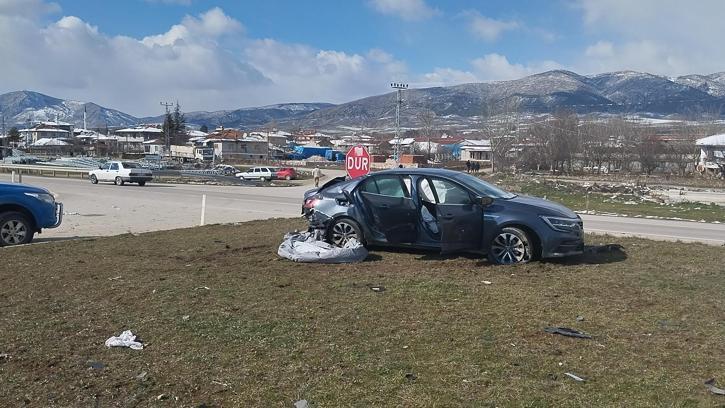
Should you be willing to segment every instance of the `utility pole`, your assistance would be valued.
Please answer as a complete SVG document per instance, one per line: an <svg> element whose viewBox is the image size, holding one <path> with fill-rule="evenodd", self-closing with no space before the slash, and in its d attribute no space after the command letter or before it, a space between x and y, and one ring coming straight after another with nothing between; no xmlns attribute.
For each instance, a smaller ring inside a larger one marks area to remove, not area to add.
<svg viewBox="0 0 725 408"><path fill-rule="evenodd" d="M1 127L2 125L1 137L2 135L2 142L0 145L0 158L6 157L5 156L6 152L4 149L7 144L9 147L9 142L7 139L5 120L5 118L4 113L0 113L0 116L2 120Z"/></svg>
<svg viewBox="0 0 725 408"><path fill-rule="evenodd" d="M394 155L394 159L397 165L399 163L400 157L401 140L400 137L400 110L403 101L402 96L402 91L408 88L408 84L398 83L391 83L391 88L396 89L397 91L396 118L396 131Z"/></svg>
<svg viewBox="0 0 725 408"><path fill-rule="evenodd" d="M168 128L166 129L165 130L165 143L166 153L170 152L170 136L169 134L171 130L172 129ZM166 122L166 117L167 119L170 113L170 109L169 108L174 105L172 103L164 102L160 102L160 105L165 107L166 115L164 121L164 125Z"/></svg>

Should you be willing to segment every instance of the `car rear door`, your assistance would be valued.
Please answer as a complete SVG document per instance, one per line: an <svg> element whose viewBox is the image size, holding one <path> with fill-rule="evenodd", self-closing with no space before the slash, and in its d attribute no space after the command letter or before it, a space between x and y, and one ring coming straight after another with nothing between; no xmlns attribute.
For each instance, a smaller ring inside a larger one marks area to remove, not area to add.
<svg viewBox="0 0 725 408"><path fill-rule="evenodd" d="M428 177L428 181L436 198L436 216L438 220L441 232L441 250L445 253L480 249L483 229L483 208L475 202L473 194L459 184L447 179L434 177Z"/></svg>
<svg viewBox="0 0 725 408"><path fill-rule="evenodd" d="M410 181L406 182L402 176L396 175L383 175L370 177L362 183L358 190L365 207L364 213L367 218L368 224L376 237L382 238L383 242L394 244L413 244L417 238L417 207L410 194Z"/></svg>

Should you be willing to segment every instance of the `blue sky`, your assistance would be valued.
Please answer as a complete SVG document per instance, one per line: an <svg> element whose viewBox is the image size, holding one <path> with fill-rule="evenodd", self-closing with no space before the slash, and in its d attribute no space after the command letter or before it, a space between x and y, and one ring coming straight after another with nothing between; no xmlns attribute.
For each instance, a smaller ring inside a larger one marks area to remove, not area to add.
<svg viewBox="0 0 725 408"><path fill-rule="evenodd" d="M725 34L721 18L725 13L725 1L701 0L692 3L676 0L556 0L545 1L399 0L240 1L220 0L0 0L0 52L6 62L0 66L0 93L27 88L62 98L92 101L136 115L156 114L159 100L178 100L186 110L218 110L285 102L343 102L388 91L390 81L406 81L414 87L441 86L467 82L508 80L559 67L587 75L616 70L639 70L668 76L725 71L725 56L718 42Z"/></svg>
<svg viewBox="0 0 725 408"><path fill-rule="evenodd" d="M597 36L584 33L580 10L574 3L564 0L540 1L430 1L425 4L436 11L430 18L406 19L397 14L385 14L377 10L371 2L352 0L297 1L287 0L247 1L160 1L137 0L115 1L69 0L59 2L64 14L76 16L97 26L110 35L127 35L139 38L164 32L188 15L198 15L214 7L220 7L226 14L243 23L247 36L258 38L270 38L289 43L302 43L321 49L341 50L350 53L364 53L373 48L382 49L403 60L422 73L443 65L465 69L471 60L489 53L505 54L511 62L525 63L529 61L567 59L567 49L584 47ZM470 31L471 12L477 12L491 19L516 22L520 27L500 36L497 41L486 41ZM561 24L568 20L573 24Z"/></svg>

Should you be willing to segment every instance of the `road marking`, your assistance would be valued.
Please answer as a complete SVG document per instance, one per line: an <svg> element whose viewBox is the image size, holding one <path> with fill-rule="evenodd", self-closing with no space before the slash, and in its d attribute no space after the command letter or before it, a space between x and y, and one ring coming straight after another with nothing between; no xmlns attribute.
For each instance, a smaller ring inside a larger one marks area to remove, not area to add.
<svg viewBox="0 0 725 408"><path fill-rule="evenodd" d="M688 241L697 242L710 243L718 245L725 243L725 241L721 240L711 239L699 237L690 237L661 234L642 233L621 231L607 230L587 228L586 227L585 232L588 232L600 234L617 234L627 236L652 237L665 238L672 240Z"/></svg>

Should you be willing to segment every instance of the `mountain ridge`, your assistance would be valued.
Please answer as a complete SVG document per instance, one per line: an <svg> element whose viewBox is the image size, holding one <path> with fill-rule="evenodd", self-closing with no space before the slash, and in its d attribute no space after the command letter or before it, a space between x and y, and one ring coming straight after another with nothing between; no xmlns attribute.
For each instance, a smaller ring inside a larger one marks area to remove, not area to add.
<svg viewBox="0 0 725 408"><path fill-rule="evenodd" d="M594 113L642 113L664 116L676 114L692 115L698 112L716 112L720 117L725 103L725 72L685 75L673 78L636 71L620 71L589 75L582 75L566 70L552 70L512 80L461 84L443 87L417 88L404 91L403 125L415 125L417 116L424 111L432 111L439 117L470 122L480 117L513 110L532 113L548 113L563 109L569 109L583 114ZM346 125L365 126L390 126L394 121L396 94L391 92L336 105L327 103L285 103L218 111L197 111L185 113L188 123L198 125L234 127L249 129L262 127L273 123L282 128L339 126ZM52 120L56 118L82 126L83 110L87 111L89 127L126 126L143 123L161 123L164 115L137 117L90 102L65 100L32 91L16 91L0 95L0 110L9 124L23 124L30 120Z"/></svg>

